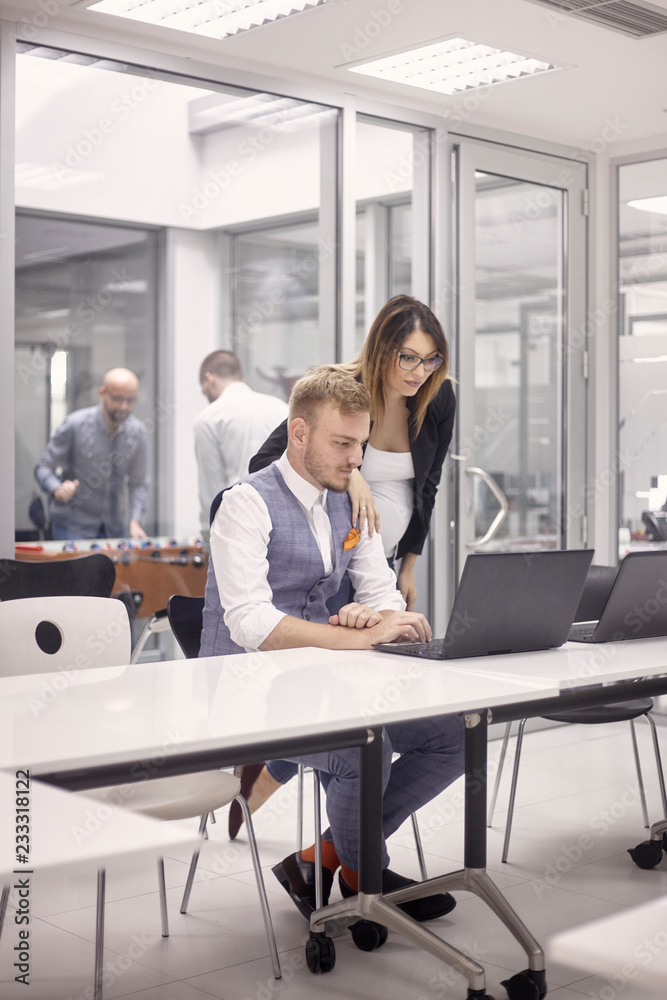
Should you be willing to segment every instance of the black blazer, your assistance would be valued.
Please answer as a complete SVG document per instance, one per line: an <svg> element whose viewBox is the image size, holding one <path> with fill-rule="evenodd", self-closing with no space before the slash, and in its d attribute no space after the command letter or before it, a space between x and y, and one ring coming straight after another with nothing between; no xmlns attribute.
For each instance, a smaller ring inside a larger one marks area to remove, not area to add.
<svg viewBox="0 0 667 1000"><path fill-rule="evenodd" d="M427 536L443 464L452 436L456 405L456 400L451 382L447 380L442 386L438 394L428 407L422 427L416 438L412 439L410 447L414 466L415 478L413 514L407 529L398 546L397 557L400 558L408 552L420 554ZM249 472L256 472L280 457L287 447L287 421L285 420L272 433L249 463ZM416 397L407 397L407 404L410 411L414 410Z"/></svg>

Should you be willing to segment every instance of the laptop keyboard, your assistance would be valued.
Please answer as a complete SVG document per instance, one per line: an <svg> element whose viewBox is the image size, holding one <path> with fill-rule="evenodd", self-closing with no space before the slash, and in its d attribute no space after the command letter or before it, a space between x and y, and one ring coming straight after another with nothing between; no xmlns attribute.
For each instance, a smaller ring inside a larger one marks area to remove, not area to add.
<svg viewBox="0 0 667 1000"><path fill-rule="evenodd" d="M568 640L579 641L591 641L597 626L597 622L589 623L576 623L572 625L568 636Z"/></svg>
<svg viewBox="0 0 667 1000"><path fill-rule="evenodd" d="M441 659L444 643L444 638L436 638L429 642L419 643L398 643L394 644L401 647L401 651L407 654L429 658Z"/></svg>

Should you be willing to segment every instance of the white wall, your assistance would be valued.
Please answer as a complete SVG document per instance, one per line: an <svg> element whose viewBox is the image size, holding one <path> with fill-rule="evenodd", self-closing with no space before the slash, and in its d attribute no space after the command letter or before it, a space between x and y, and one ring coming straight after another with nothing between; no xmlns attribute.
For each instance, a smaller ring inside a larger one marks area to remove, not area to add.
<svg viewBox="0 0 667 1000"><path fill-rule="evenodd" d="M199 535L199 510L196 463L192 427L197 414L207 405L200 386L198 376L200 364L208 352L225 345L220 341L219 325L221 288L224 277L220 272L217 243L214 235L170 228L166 241L166 303L167 336L165 348L167 368L171 370L171 388L166 401L170 411L169 430L161 487L167 492L172 491L173 503L170 532L180 539Z"/></svg>

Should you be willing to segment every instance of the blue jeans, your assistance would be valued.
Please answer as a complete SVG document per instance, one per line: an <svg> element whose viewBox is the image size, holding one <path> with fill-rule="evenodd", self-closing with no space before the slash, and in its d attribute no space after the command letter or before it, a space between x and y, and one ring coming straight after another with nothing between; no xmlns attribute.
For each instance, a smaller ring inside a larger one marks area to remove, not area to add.
<svg viewBox="0 0 667 1000"><path fill-rule="evenodd" d="M390 865L385 841L410 815L433 798L464 773L464 724L461 716L447 716L387 725L382 750L383 790L383 869ZM342 864L358 872L358 838L359 748L315 754L293 759L329 776L326 804L330 827L322 836L332 842ZM401 755L392 763L393 753Z"/></svg>

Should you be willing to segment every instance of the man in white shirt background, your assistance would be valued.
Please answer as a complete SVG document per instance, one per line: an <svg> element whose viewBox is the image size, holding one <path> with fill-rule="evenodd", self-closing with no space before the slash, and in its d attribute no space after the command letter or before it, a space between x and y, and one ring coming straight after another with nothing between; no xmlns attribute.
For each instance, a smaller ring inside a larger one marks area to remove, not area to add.
<svg viewBox="0 0 667 1000"><path fill-rule="evenodd" d="M201 363L199 377L202 390L209 403L194 423L195 449L198 465L201 535L208 540L210 505L215 496L247 475L249 462L268 436L287 416L288 409L285 401L274 396L253 391L244 381L240 360L233 352L220 349L209 354Z"/></svg>
<svg viewBox="0 0 667 1000"><path fill-rule="evenodd" d="M344 650L369 649L373 643L404 638L431 639L431 628L423 615L407 611L394 574L387 564L380 534L357 529L351 522L351 503L347 492L350 474L362 461L362 447L370 431L370 397L367 389L348 375L323 367L296 383L290 398L287 450L278 461L227 490L215 503L200 656L307 646ZM463 723L456 716L387 725L383 749L383 830L386 839L401 823L463 773ZM340 868L339 885L343 896L353 895L358 889L358 748L310 755L297 760L329 775L326 807L330 824L322 839L323 897L327 903L335 872ZM315 907L314 846L286 858L272 870L306 918ZM448 913L456 903L446 892L400 904L416 920L427 920ZM389 857L383 844L383 892L399 888L411 881L388 869ZM347 571L357 600L340 608L340 582ZM304 688L304 712L311 693ZM401 755L393 764L392 751Z"/></svg>

